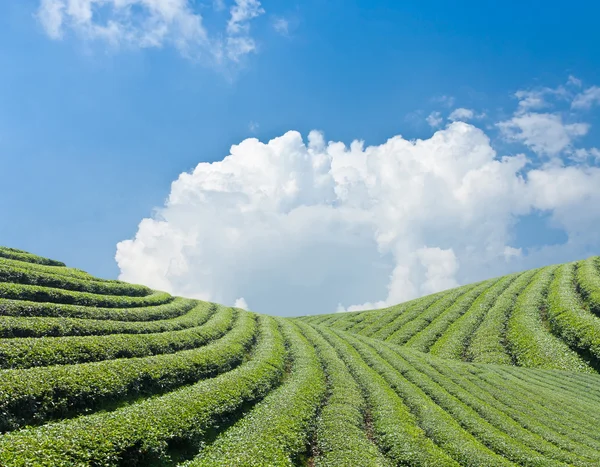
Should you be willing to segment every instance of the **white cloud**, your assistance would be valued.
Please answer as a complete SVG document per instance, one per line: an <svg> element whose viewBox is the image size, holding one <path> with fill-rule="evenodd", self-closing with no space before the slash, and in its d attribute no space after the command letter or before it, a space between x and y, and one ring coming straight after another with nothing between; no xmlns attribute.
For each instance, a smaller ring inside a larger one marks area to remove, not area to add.
<svg viewBox="0 0 600 467"><path fill-rule="evenodd" d="M588 151L588 152L590 156L595 158L598 161L600 161L600 149L596 148L590 148Z"/></svg>
<svg viewBox="0 0 600 467"><path fill-rule="evenodd" d="M464 108L458 108L454 110L453 110L449 116L448 119L452 121L466 121L474 118L475 114L473 110Z"/></svg>
<svg viewBox="0 0 600 467"><path fill-rule="evenodd" d="M587 158L592 158L600 162L600 149L594 147L589 149L583 148L579 148L574 150L569 153L569 157L576 162L583 163L587 162Z"/></svg>
<svg viewBox="0 0 600 467"><path fill-rule="evenodd" d="M554 106L552 101L569 101L573 95L572 91L563 85L560 85L555 88L546 87L542 87L534 89L520 90L515 93L515 97L519 100L518 108L514 115L521 115L529 112L533 110L538 110ZM567 86L576 86L577 78L570 76L567 82Z"/></svg>
<svg viewBox="0 0 600 467"><path fill-rule="evenodd" d="M231 16L226 28L230 34L239 34L243 32L247 32L249 28L249 21L259 16L264 13L264 9L261 7L261 3L257 0L235 0L235 4L231 7L230 12Z"/></svg>
<svg viewBox="0 0 600 467"><path fill-rule="evenodd" d="M241 298L236 299L234 303L234 307L239 308L246 310L250 310L246 301L243 297L239 297Z"/></svg>
<svg viewBox="0 0 600 467"><path fill-rule="evenodd" d="M519 107L516 114L522 114L534 109L540 109L548 106L549 105L545 98L546 93L544 90L540 91L520 90L515 93L515 95L519 101Z"/></svg>
<svg viewBox="0 0 600 467"><path fill-rule="evenodd" d="M227 23L224 37L210 37L204 25L202 16L194 10L192 1L188 0L42 0L36 15L50 39L62 39L66 30L71 30L80 38L87 41L103 41L114 47L147 48L160 48L166 45L174 46L183 56L195 59L202 58L209 62L222 62L226 58L237 62L245 55L257 49L255 43L249 32L250 28L250 21L264 12L258 0L236 0L230 11L230 18ZM218 0L212 4L215 9L222 8L224 4Z"/></svg>
<svg viewBox="0 0 600 467"><path fill-rule="evenodd" d="M289 32L289 22L285 18L279 17L275 17L272 22L273 28L276 32L282 35L287 36Z"/></svg>
<svg viewBox="0 0 600 467"><path fill-rule="evenodd" d="M258 0L235 0L235 4L231 7L230 12L231 16L227 25L227 33L228 33L226 50L228 58L236 62L242 57L255 50L256 46L255 42L249 34L251 20L261 15L265 12Z"/></svg>
<svg viewBox="0 0 600 467"><path fill-rule="evenodd" d="M451 248L444 250L437 247L431 248L425 247L417 250L416 254L426 271L425 276L425 280L421 286L422 293L434 293L438 291L449 289L458 286L455 276L459 268L459 263L454 252Z"/></svg>
<svg viewBox="0 0 600 467"><path fill-rule="evenodd" d="M440 126L443 121L443 119L440 112L438 111L433 111L426 119L427 123L432 127L435 128Z"/></svg>
<svg viewBox="0 0 600 467"><path fill-rule="evenodd" d="M574 258L600 243L595 233L600 222L600 170L582 165L564 167L557 163L531 170L524 155L498 158L485 132L469 124L455 121L428 139L411 141L396 135L380 145L366 147L358 140L347 146L339 141L326 143L322 134L312 131L305 142L299 133L291 131L264 144L252 137L231 148L231 154L219 162L201 163L190 173L182 173L173 184L165 206L157 211L155 218L143 219L134 238L118 243L116 257L123 280L144 284L180 295L201 298L229 304L243 296L258 311L282 315L310 314L386 306L461 283L466 283L516 270ZM565 231L570 239L566 245L520 251L513 246L513 227L518 218L538 209L549 214L555 227Z"/></svg>
<svg viewBox="0 0 600 467"><path fill-rule="evenodd" d="M258 129L260 125L256 122L255 121L251 121L248 126L248 130L249 128L250 132L255 133Z"/></svg>
<svg viewBox="0 0 600 467"><path fill-rule="evenodd" d="M509 261L512 259L521 257L523 253L521 248L515 248L510 246L506 246L504 250L504 256L507 261Z"/></svg>
<svg viewBox="0 0 600 467"><path fill-rule="evenodd" d="M64 2L61 0L42 0L38 12L38 18L49 36L54 39L60 39L62 36L62 29L63 17L65 6Z"/></svg>
<svg viewBox="0 0 600 467"><path fill-rule="evenodd" d="M600 105L600 87L596 86L592 86L576 96L575 97L572 103L572 108L577 109L588 109L595 105Z"/></svg>
<svg viewBox="0 0 600 467"><path fill-rule="evenodd" d="M574 76L572 75L571 74L568 78L567 84L576 87L581 87L582 85L582 81Z"/></svg>
<svg viewBox="0 0 600 467"><path fill-rule="evenodd" d="M541 155L554 156L571 147L572 141L578 137L585 135L589 129L589 125L585 123L579 123L565 124L562 119L561 115L548 113L527 113L523 114L518 114L511 119L506 121L500 122L498 126L505 138L511 141L522 142L535 152Z"/></svg>

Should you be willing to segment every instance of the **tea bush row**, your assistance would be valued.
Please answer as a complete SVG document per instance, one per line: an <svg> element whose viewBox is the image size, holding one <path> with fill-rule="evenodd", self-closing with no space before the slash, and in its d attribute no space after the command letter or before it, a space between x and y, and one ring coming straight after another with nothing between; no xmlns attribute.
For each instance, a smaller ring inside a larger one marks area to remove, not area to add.
<svg viewBox="0 0 600 467"><path fill-rule="evenodd" d="M507 364L512 364L512 357L504 343L506 328L506 324L513 309L517 298L528 285L538 270L531 270L523 273L500 295L494 304L488 311L479 326L475 330L468 344L465 354L465 359L469 361L484 363Z"/></svg>
<svg viewBox="0 0 600 467"><path fill-rule="evenodd" d="M228 370L241 362L254 339L256 328L255 315L248 313L241 313L231 331L222 338L200 348L168 354L139 358L120 359L89 363L35 368L20 370L0 370L0 431L12 430L27 424L38 424L52 418L61 418L96 410L107 404L146 395L164 392Z"/></svg>
<svg viewBox="0 0 600 467"><path fill-rule="evenodd" d="M108 295L94 294L86 292L79 292L40 286L0 282L0 298L6 299L31 301L38 302L48 302L52 303L111 308L146 307L169 303L173 298L170 294L162 292L153 292L152 294L141 297L133 297L118 295Z"/></svg>
<svg viewBox="0 0 600 467"><path fill-rule="evenodd" d="M478 285L473 283L472 285L450 290L449 292L423 309L422 307L418 307L400 316L403 325L399 328L385 340L399 344L404 344L426 327L438 316ZM377 335L372 336L377 338Z"/></svg>
<svg viewBox="0 0 600 467"><path fill-rule="evenodd" d="M161 333L139 334L117 334L102 336L77 336L9 339L0 339L0 368L28 368L38 366L73 364L122 358L144 357L151 355L171 353L200 346L223 335L231 326L234 316L233 310L229 308L222 308L215 314L215 307L205 302L198 306L203 312L202 321L199 326L181 330ZM215 316L205 324L211 315Z"/></svg>
<svg viewBox="0 0 600 467"><path fill-rule="evenodd" d="M506 338L508 346L517 365L534 368L553 368L571 371L590 371L586 363L560 339L553 335L545 325L543 319L545 312L547 291L558 266L551 266L543 269L538 273L516 301L513 313L508 320Z"/></svg>
<svg viewBox="0 0 600 467"><path fill-rule="evenodd" d="M46 258L36 255L20 250L12 248L0 246L0 257L12 259L30 263L35 263L39 264L52 266L65 267L66 265L62 262Z"/></svg>
<svg viewBox="0 0 600 467"><path fill-rule="evenodd" d="M34 317L0 316L0 338L47 337L74 336L93 336L117 334L143 334L181 330L201 325L206 319L206 312L207 306L216 310L217 304L192 300L177 299L171 303L185 304L184 313L173 318L150 321L126 321L57 317Z"/></svg>
<svg viewBox="0 0 600 467"><path fill-rule="evenodd" d="M577 268L577 280L578 286L586 301L590 310L597 315L600 316L600 258L596 257L593 257L579 262Z"/></svg>
<svg viewBox="0 0 600 467"><path fill-rule="evenodd" d="M29 265L25 266L11 264L12 262L0 259L0 282L16 283L28 285L33 285L56 288L67 290L107 295L143 296L150 295L153 291L149 288L144 286L115 281L97 281L87 277L85 278L72 277L64 275L47 272L37 271Z"/></svg>
<svg viewBox="0 0 600 467"><path fill-rule="evenodd" d="M409 339L406 343L407 346L426 353L430 348L442 335L447 330L449 326L467 312L470 307L481 294L484 293L497 282L497 278L492 280L483 282L478 285L459 297L456 301L446 308L429 323L426 327Z"/></svg>
<svg viewBox="0 0 600 467"><path fill-rule="evenodd" d="M315 349L299 331L297 327L288 320L279 320L289 347L290 370L282 385L269 394L243 418L220 436L192 462L185 465L196 466L226 466L247 467L263 465L293 466L295 461L305 452L309 435L313 430L316 412L325 394L325 376L317 356Z"/></svg>
<svg viewBox="0 0 600 467"><path fill-rule="evenodd" d="M552 448L551 444L538 437L533 437L528 444L524 442L529 433L501 412L491 410L485 402L478 401L466 391L433 370L426 363L423 355L398 349L398 353L393 351L380 342L369 342L377 353L405 378L407 383L403 384L403 392L416 394L420 391L458 423L464 432L470 434L480 443L502 457L524 466L562 466L562 460L557 460L542 454L537 450L544 445L553 455L563 458L569 455ZM456 438L460 437L458 432Z"/></svg>
<svg viewBox="0 0 600 467"><path fill-rule="evenodd" d="M442 448L438 447L416 423L416 419L391 385L366 362L356 350L348 342L324 327L318 327L319 331L336 350L360 386L368 405L368 409L372 418L372 426L375 440L382 451L393 464L400 465L454 466L460 465L448 456Z"/></svg>
<svg viewBox="0 0 600 467"><path fill-rule="evenodd" d="M128 465L150 465L172 461L171 453L185 446L199 450L208 431L213 427L217 429L222 419L267 395L281 379L285 363L285 346L275 320L261 316L260 332L257 346L249 360L231 371L186 387L113 410L17 431L0 437L0 465L7 467L35 465L40 466L63 467L79 465L113 466Z"/></svg>
<svg viewBox="0 0 600 467"><path fill-rule="evenodd" d="M584 308L575 286L575 275L576 263L568 263L559 267L556 272L555 277L550 287L548 298L548 318L554 331L571 347L587 354L596 362L600 362L600 318Z"/></svg>
<svg viewBox="0 0 600 467"><path fill-rule="evenodd" d="M369 439L367 434L368 410L365 400L357 383L342 360L338 356L334 348L311 326L301 322L299 325L303 333L315 347L318 353L326 374L328 392L317 421L315 436L315 455L313 462L315 467L351 466L356 465L378 467L391 467L389 460L381 453L376 444Z"/></svg>
<svg viewBox="0 0 600 467"><path fill-rule="evenodd" d="M115 308L109 308L42 302L37 302L22 300L12 300L0 298L0 315L13 316L72 318L89 318L97 320L144 321L163 320L183 315L193 307L195 301L183 298L175 297L166 303L154 306L146 306Z"/></svg>
<svg viewBox="0 0 600 467"><path fill-rule="evenodd" d="M473 333L484 319L487 313L501 295L519 275L513 274L502 278L491 287L486 290L475 300L464 314L452 322L445 333L431 346L430 353L444 358L460 360L464 358L464 354L468 343Z"/></svg>
<svg viewBox="0 0 600 467"><path fill-rule="evenodd" d="M426 392L408 380L406 375L394 368L393 362L389 362L384 359L370 346L350 334L345 334L345 338L357 351L367 364L383 377L387 383L400 397L406 405L415 419L415 424L426 433L428 437L459 465L477 465L512 466L513 464L489 448L472 434L463 428L455 418L428 396ZM382 341L374 341L372 345L382 344Z"/></svg>
<svg viewBox="0 0 600 467"><path fill-rule="evenodd" d="M440 374L466 391L462 393L462 399L476 409L483 417L499 426L509 426L503 429L507 432L514 432L515 424L527 431L520 432L517 438L550 457L575 465L584 465L599 454L596 451L581 443L581 433L575 441L568 436L568 432L577 434L578 430L569 429L566 436L560 432L560 424L565 422L565 412L555 415L545 412L543 405L536 400L532 393L547 396L540 385L532 384L522 393L508 378L503 378L487 368L478 368L476 372L469 372L469 367L450 364L432 359L426 362ZM491 382L486 382L484 378L489 378Z"/></svg>

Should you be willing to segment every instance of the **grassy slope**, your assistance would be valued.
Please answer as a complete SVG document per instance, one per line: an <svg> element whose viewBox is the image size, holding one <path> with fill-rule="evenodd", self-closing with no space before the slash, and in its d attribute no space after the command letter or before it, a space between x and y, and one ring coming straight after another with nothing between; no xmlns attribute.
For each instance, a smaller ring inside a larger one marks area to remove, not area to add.
<svg viewBox="0 0 600 467"><path fill-rule="evenodd" d="M144 465L261 466L269 465L368 466L512 466L600 466L600 257L527 271L450 290L382 310L292 318L274 318L214 304L174 297L136 285L97 279L84 272L26 252L0 247L0 466Z"/></svg>

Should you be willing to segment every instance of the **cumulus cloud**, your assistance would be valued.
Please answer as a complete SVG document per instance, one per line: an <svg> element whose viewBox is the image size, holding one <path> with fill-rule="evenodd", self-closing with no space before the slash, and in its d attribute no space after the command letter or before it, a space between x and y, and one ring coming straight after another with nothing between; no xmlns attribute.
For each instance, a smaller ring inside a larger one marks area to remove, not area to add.
<svg viewBox="0 0 600 467"><path fill-rule="evenodd" d="M538 155L543 156L556 157L562 153L575 154L574 141L588 133L590 125L577 121L577 114L574 110L591 107L597 98L600 103L600 88L592 87L580 92L582 81L570 75L566 85L560 85L554 88L544 87L517 91L514 96L519 100L518 107L510 119L498 123L497 125L506 140L524 144Z"/></svg>
<svg viewBox="0 0 600 467"><path fill-rule="evenodd" d="M433 128L436 128L440 126L443 121L443 119L440 112L438 111L434 111L430 113L426 119L427 123Z"/></svg>
<svg viewBox="0 0 600 467"><path fill-rule="evenodd" d="M190 58L204 58L220 62L228 59L236 61L257 48L250 34L250 21L264 13L259 0L236 0L230 10L230 16L223 37L210 37L204 25L202 16L193 8L193 3L189 0L41 0L37 13L40 23L50 38L58 40L62 38L67 30L73 31L78 37L88 41L102 41L115 47L158 48L168 45L174 46L183 55ZM215 1L212 6L216 9L222 9L225 3L221 1Z"/></svg>
<svg viewBox="0 0 600 467"><path fill-rule="evenodd" d="M573 160L579 163L585 163L590 158L594 159L600 163L600 149L594 147L592 148L579 148L574 150L569 153L569 157Z"/></svg>
<svg viewBox="0 0 600 467"><path fill-rule="evenodd" d="M576 87L581 87L583 83L582 82L581 80L576 77L572 75L571 74L568 78L567 84Z"/></svg>
<svg viewBox="0 0 600 467"><path fill-rule="evenodd" d="M50 37L54 39L60 39L62 36L62 27L65 5L63 1L59 0L42 0L38 12L38 16L42 25Z"/></svg>
<svg viewBox="0 0 600 467"><path fill-rule="evenodd" d="M361 142L326 142L324 135L313 130L305 141L299 132L290 131L265 143L251 137L232 147L229 155L219 162L201 163L191 172L182 173L173 183L168 199L153 218L143 219L134 238L118 243L116 258L121 271L120 278L177 294L240 306L242 296L255 310L280 315L294 315L384 307L428 293L519 269L570 258L600 243L595 235L600 218L600 170L583 164L566 167L557 162L532 169L524 155L499 157L485 132L464 122L454 122L425 140L408 140L398 135L378 145L366 146ZM520 217L535 211L548 213L555 227L567 232L568 244L523 251L515 245L513 227Z"/></svg>
<svg viewBox="0 0 600 467"><path fill-rule="evenodd" d="M595 105L600 105L600 87L596 86L592 86L576 96L575 97L572 103L572 108L577 109L588 109Z"/></svg>
<svg viewBox="0 0 600 467"><path fill-rule="evenodd" d="M423 293L434 293L441 290L444 290L458 286L455 276L459 267L458 260L452 248L444 250L437 247L431 248L421 248L417 250L416 254L425 270L425 279L421 287Z"/></svg>
<svg viewBox="0 0 600 467"><path fill-rule="evenodd" d="M453 110L448 117L449 120L454 121L466 121L474 118L475 114L473 110L464 108L458 108L454 110Z"/></svg>
<svg viewBox="0 0 600 467"><path fill-rule="evenodd" d="M239 297L234 303L234 307L239 308L246 310L250 310L246 301L243 297Z"/></svg>
<svg viewBox="0 0 600 467"><path fill-rule="evenodd" d="M521 257L523 253L522 248L515 248L510 246L506 246L504 250L504 256L507 261L509 261L512 259Z"/></svg>
<svg viewBox="0 0 600 467"><path fill-rule="evenodd" d="M554 156L571 147L573 140L586 134L589 129L589 125L585 123L574 123L568 124L564 123L561 115L548 113L527 113L517 115L509 120L501 122L498 125L505 138L509 140L523 143L537 153L541 155Z"/></svg>
<svg viewBox="0 0 600 467"><path fill-rule="evenodd" d="M538 110L552 106L554 101L567 101L573 98L573 93L571 89L573 86L577 87L577 78L570 76L567 82L567 86L561 85L554 88L548 87L542 87L531 89L520 90L515 93L515 97L519 100L518 108L516 114L524 114L533 110Z"/></svg>

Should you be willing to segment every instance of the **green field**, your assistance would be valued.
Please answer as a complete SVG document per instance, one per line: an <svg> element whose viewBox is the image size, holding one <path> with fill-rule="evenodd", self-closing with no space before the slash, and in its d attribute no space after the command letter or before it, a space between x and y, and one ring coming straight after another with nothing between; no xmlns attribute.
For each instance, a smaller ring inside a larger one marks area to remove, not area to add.
<svg viewBox="0 0 600 467"><path fill-rule="evenodd" d="M600 257L541 268L464 286L381 310L288 318L272 317L216 304L177 297L142 286L97 278L56 261L0 246L0 466L397 466L600 466Z"/></svg>

